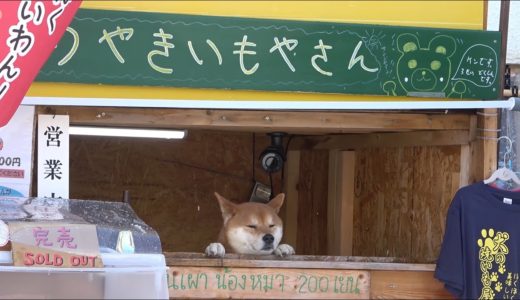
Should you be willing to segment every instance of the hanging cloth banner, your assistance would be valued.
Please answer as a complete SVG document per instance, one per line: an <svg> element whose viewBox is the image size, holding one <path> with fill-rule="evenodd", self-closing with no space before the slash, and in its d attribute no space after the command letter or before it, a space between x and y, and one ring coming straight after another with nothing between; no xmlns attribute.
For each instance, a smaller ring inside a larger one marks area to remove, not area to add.
<svg viewBox="0 0 520 300"><path fill-rule="evenodd" d="M54 0L50 1L0 1L0 127L6 125L18 107L37 74L54 49L80 5L82 1L62 0Z"/></svg>

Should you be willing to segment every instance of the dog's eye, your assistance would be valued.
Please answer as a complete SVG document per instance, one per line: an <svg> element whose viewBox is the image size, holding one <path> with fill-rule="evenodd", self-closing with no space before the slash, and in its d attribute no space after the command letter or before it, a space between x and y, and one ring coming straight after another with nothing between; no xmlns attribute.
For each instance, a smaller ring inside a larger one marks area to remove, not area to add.
<svg viewBox="0 0 520 300"><path fill-rule="evenodd" d="M272 224L268 226L270 227L271 228L272 228L276 225Z"/></svg>
<svg viewBox="0 0 520 300"><path fill-rule="evenodd" d="M254 229L256 229L256 225L247 225L247 227Z"/></svg>

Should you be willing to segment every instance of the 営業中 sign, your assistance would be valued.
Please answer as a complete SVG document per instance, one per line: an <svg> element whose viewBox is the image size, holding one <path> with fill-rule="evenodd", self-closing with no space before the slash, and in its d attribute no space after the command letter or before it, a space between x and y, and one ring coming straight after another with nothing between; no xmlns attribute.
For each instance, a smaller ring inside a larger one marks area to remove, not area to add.
<svg viewBox="0 0 520 300"><path fill-rule="evenodd" d="M38 115L38 155L37 170L38 178L37 193L38 197L55 198L69 198L69 115Z"/></svg>

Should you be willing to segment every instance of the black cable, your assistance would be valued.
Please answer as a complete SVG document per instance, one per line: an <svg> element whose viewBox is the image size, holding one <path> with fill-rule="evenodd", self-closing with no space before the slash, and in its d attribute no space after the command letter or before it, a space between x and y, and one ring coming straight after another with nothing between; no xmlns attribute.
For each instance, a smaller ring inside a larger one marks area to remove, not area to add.
<svg viewBox="0 0 520 300"><path fill-rule="evenodd" d="M255 133L252 133L252 179L253 189L256 182L255 166L256 158L255 152L256 146L256 138Z"/></svg>
<svg viewBox="0 0 520 300"><path fill-rule="evenodd" d="M288 152L289 146L291 141L294 136L295 135L290 135L286 144L284 152L284 158L286 161ZM281 188L283 191L284 185L284 172L285 168L282 168L281 179Z"/></svg>
<svg viewBox="0 0 520 300"><path fill-rule="evenodd" d="M269 172L270 189L270 193L269 200L272 200L273 199L274 191L273 183L272 178L272 172Z"/></svg>
<svg viewBox="0 0 520 300"><path fill-rule="evenodd" d="M192 164L187 163L183 161L171 159L159 159L156 161L167 163L171 163L179 165L186 167L204 171L210 173L217 174L223 176L234 178L238 180L250 180L241 175L237 175L220 171L213 169L208 168L199 166Z"/></svg>
<svg viewBox="0 0 520 300"><path fill-rule="evenodd" d="M295 135L290 135L287 142L285 149L284 156L287 157L288 149L289 149L289 145L291 141L294 136Z"/></svg>

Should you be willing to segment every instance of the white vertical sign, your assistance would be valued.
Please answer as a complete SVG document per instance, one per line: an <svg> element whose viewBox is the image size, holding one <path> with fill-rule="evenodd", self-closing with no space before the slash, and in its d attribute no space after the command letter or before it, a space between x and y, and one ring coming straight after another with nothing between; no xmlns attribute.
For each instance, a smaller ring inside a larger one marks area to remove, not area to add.
<svg viewBox="0 0 520 300"><path fill-rule="evenodd" d="M20 106L8 124L0 128L0 196L26 197L30 197L30 188L32 176L32 156L33 142L34 120L34 106Z"/></svg>
<svg viewBox="0 0 520 300"><path fill-rule="evenodd" d="M37 197L60 198L69 199L69 116L65 115L38 115L38 122L38 190Z"/></svg>

